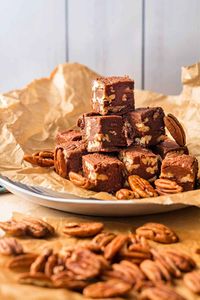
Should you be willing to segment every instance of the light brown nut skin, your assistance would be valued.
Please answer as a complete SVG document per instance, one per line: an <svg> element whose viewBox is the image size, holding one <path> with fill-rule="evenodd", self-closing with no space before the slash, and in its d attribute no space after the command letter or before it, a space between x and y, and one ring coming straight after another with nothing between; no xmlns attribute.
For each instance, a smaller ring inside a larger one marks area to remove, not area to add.
<svg viewBox="0 0 200 300"><path fill-rule="evenodd" d="M185 298L174 291L173 289L166 285L158 285L160 286L145 289L143 290L139 299L144 300L170 300L186 300Z"/></svg>
<svg viewBox="0 0 200 300"><path fill-rule="evenodd" d="M32 164L37 165L43 167L50 167L54 166L54 153L51 151L43 150L45 151L36 152L31 155L24 155L24 160Z"/></svg>
<svg viewBox="0 0 200 300"><path fill-rule="evenodd" d="M104 256L107 260L111 260L120 250L126 242L128 238L128 236L120 234L119 234L105 247L104 252Z"/></svg>
<svg viewBox="0 0 200 300"><path fill-rule="evenodd" d="M85 189L89 190L93 188L94 188L94 184L86 178L82 176L82 175L71 171L70 173L69 171L69 180L77 186Z"/></svg>
<svg viewBox="0 0 200 300"><path fill-rule="evenodd" d="M7 263L7 267L11 269L13 269L29 268L33 262L34 262L38 255L33 253L26 253L17 256L13 258Z"/></svg>
<svg viewBox="0 0 200 300"><path fill-rule="evenodd" d="M134 192L138 194L142 198L154 197L158 196L157 192L155 190L148 181L136 175L132 175L128 177L128 182L130 186L133 191Z"/></svg>
<svg viewBox="0 0 200 300"><path fill-rule="evenodd" d="M136 234L139 236L144 237L147 239L148 239L161 243L167 244L174 243L178 242L179 239L175 232L168 227L162 224L156 223L147 223L142 226L137 228L136 230Z"/></svg>
<svg viewBox="0 0 200 300"><path fill-rule="evenodd" d="M87 246L90 250L98 252L103 252L105 248L116 236L117 235L111 232L102 232L95 236L92 240Z"/></svg>
<svg viewBox="0 0 200 300"><path fill-rule="evenodd" d="M31 264L30 269L30 273L33 274L40 272L44 272L45 266L46 263L50 255L51 257L52 253L52 249L45 249L42 254L38 256L35 261Z"/></svg>
<svg viewBox="0 0 200 300"><path fill-rule="evenodd" d="M55 234L55 230L53 226L46 222L41 219L39 219L31 217L24 217L21 222L27 226L26 232L28 233L26 234L35 238L41 238L45 237L52 236Z"/></svg>
<svg viewBox="0 0 200 300"><path fill-rule="evenodd" d="M13 220L8 221L0 222L0 228L8 234L15 236L25 236L27 233L27 227L24 223Z"/></svg>
<svg viewBox="0 0 200 300"><path fill-rule="evenodd" d="M50 278L49 278L43 273L39 273L39 272L34 274L28 273L23 273L19 276L18 281L19 283L23 284L36 285L34 286L46 287L53 288L54 286Z"/></svg>
<svg viewBox="0 0 200 300"><path fill-rule="evenodd" d="M58 264L58 256L57 254L53 254L49 256L47 260L44 268L44 272L46 276L51 277L54 273L54 269Z"/></svg>
<svg viewBox="0 0 200 300"><path fill-rule="evenodd" d="M116 194L117 195L115 195L118 200L124 200L139 199L140 197L138 193L130 190L128 189L121 189L117 191Z"/></svg>
<svg viewBox="0 0 200 300"><path fill-rule="evenodd" d="M200 270L195 270L195 271L185 274L183 280L188 289L190 289L193 293L198 294L200 294Z"/></svg>
<svg viewBox="0 0 200 300"><path fill-rule="evenodd" d="M53 283L56 288L66 288L72 290L81 290L88 285L88 282L83 280L78 280L76 277L76 275L69 271L65 271L60 273L59 273L55 275L51 276L51 279Z"/></svg>
<svg viewBox="0 0 200 300"><path fill-rule="evenodd" d="M167 128L174 139L177 143L177 144L181 146L185 146L186 142L186 137L185 132L182 126L178 120L174 115L170 114L168 114L168 115L164 117L164 123Z"/></svg>
<svg viewBox="0 0 200 300"><path fill-rule="evenodd" d="M19 255L24 253L22 245L15 239L11 237L9 238L4 238L0 240L0 254L5 255Z"/></svg>
<svg viewBox="0 0 200 300"><path fill-rule="evenodd" d="M61 177L66 178L68 177L67 168L65 159L64 154L62 149L56 149L55 153L54 164L56 173L60 175Z"/></svg>
<svg viewBox="0 0 200 300"><path fill-rule="evenodd" d="M156 191L157 191L159 195L165 195L170 194L179 193L183 191L183 188L176 183L176 182L169 179L165 179L162 178L155 180L154 185L155 183Z"/></svg>
<svg viewBox="0 0 200 300"><path fill-rule="evenodd" d="M103 223L92 222L88 223L69 223L65 224L63 231L63 233L64 233L71 236L82 238L94 236L102 231L104 226Z"/></svg>
<svg viewBox="0 0 200 300"><path fill-rule="evenodd" d="M144 260L140 265L140 267L143 272L149 280L156 284L158 283L162 283L164 281L171 281L172 279L172 278L168 270L162 265L159 262L150 260Z"/></svg>
<svg viewBox="0 0 200 300"><path fill-rule="evenodd" d="M83 295L87 297L96 298L102 298L117 297L126 295L131 289L132 285L128 283L120 280L118 280L112 279L114 280L110 280L103 282L98 282L90 285L86 287L83 291Z"/></svg>

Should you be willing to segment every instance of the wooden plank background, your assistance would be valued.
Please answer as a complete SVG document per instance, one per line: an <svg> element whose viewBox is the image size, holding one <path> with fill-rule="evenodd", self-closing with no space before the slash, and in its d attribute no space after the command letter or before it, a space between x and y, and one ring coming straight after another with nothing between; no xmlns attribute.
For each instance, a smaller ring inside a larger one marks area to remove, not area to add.
<svg viewBox="0 0 200 300"><path fill-rule="evenodd" d="M20 88L35 78L49 75L56 65L68 61L76 61L87 65L91 68L104 75L127 74L135 78L137 88L143 88L170 94L178 94L181 89L180 75L182 66L194 63L200 59L200 0L194 0L102 0L11 0L0 0L0 92L4 92L14 88Z"/></svg>

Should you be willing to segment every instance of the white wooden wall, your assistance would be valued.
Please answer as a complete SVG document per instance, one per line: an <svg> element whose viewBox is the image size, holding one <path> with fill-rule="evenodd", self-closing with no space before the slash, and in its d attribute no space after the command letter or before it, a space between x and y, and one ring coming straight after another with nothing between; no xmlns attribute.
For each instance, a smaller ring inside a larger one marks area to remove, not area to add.
<svg viewBox="0 0 200 300"><path fill-rule="evenodd" d="M170 94L180 93L181 87L180 76L181 66L194 63L200 59L200 0L194 0L0 0L0 92L4 92L14 88L20 88L33 79L49 75L55 66L66 61L77 61L84 64L104 75L127 74L135 78L137 88L143 88Z"/></svg>

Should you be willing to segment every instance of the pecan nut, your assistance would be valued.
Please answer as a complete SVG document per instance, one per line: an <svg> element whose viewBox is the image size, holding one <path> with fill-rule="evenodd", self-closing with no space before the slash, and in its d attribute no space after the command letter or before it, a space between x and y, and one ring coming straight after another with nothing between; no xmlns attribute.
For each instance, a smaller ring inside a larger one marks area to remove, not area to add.
<svg viewBox="0 0 200 300"><path fill-rule="evenodd" d="M21 222L18 222L14 220L12 220L8 221L0 222L0 228L7 233L14 236L26 236L27 226Z"/></svg>
<svg viewBox="0 0 200 300"><path fill-rule="evenodd" d="M126 200L135 199L139 199L140 197L138 193L130 190L128 189L121 189L117 191L116 194L116 198L119 200Z"/></svg>
<svg viewBox="0 0 200 300"><path fill-rule="evenodd" d="M63 149L61 148L57 148L55 152L54 164L56 173L60 175L61 177L66 178L67 178L68 174L67 169L67 165L63 151Z"/></svg>
<svg viewBox="0 0 200 300"><path fill-rule="evenodd" d="M148 260L144 260L140 265L140 267L141 269L148 279L154 283L161 283L164 281L171 281L172 279L171 275L168 269L161 265L159 261L154 261L147 259Z"/></svg>
<svg viewBox="0 0 200 300"><path fill-rule="evenodd" d="M157 191L159 195L165 195L170 194L179 193L183 191L183 188L176 183L176 182L169 179L165 179L162 178L155 180L154 185L155 183L156 191Z"/></svg>
<svg viewBox="0 0 200 300"><path fill-rule="evenodd" d="M116 236L116 234L109 232L102 232L95 236L92 240L87 246L90 250L99 252L103 252L105 248Z"/></svg>
<svg viewBox="0 0 200 300"><path fill-rule="evenodd" d="M197 294L200 294L200 270L195 270L195 271L188 273L184 275L183 280L185 284L188 288L189 289L193 292Z"/></svg>
<svg viewBox="0 0 200 300"><path fill-rule="evenodd" d="M154 197L158 196L157 192L155 190L148 181L136 175L132 175L128 177L128 181L130 186L132 190L138 194L142 198Z"/></svg>
<svg viewBox="0 0 200 300"><path fill-rule="evenodd" d="M19 255L23 253L24 253L22 245L15 239L10 237L11 238L4 238L0 240L0 253L4 255Z"/></svg>
<svg viewBox="0 0 200 300"><path fill-rule="evenodd" d="M72 290L81 290L87 286L88 284L88 282L83 280L79 280L75 278L77 277L71 272L69 271L65 271L60 273L59 273L55 275L51 276L51 279L55 287L60 288L66 288Z"/></svg>
<svg viewBox="0 0 200 300"><path fill-rule="evenodd" d="M181 146L185 146L186 142L186 137L185 132L182 126L178 120L174 115L170 114L168 114L168 115L164 117L164 123L171 135L177 143L177 144Z"/></svg>
<svg viewBox="0 0 200 300"><path fill-rule="evenodd" d="M140 299L147 300L170 300L187 300L182 296L180 295L167 285L158 285L158 286L145 289L142 291Z"/></svg>
<svg viewBox="0 0 200 300"><path fill-rule="evenodd" d="M45 249L41 255L39 255L31 265L30 268L30 273L33 274L40 272L44 272L45 266L47 261L50 255L51 257L52 253L52 249Z"/></svg>
<svg viewBox="0 0 200 300"><path fill-rule="evenodd" d="M111 260L120 250L126 242L128 238L128 236L121 234L119 234L105 247L104 252L104 256L107 260Z"/></svg>
<svg viewBox="0 0 200 300"><path fill-rule="evenodd" d="M55 268L58 267L59 267L58 264L58 256L57 254L53 254L49 256L47 260L44 268L44 274L45 272L46 276L51 277L55 272ZM61 269L60 267L60 270L63 270L63 265ZM57 270L58 272L58 269Z"/></svg>
<svg viewBox="0 0 200 300"><path fill-rule="evenodd" d="M43 273L33 273L35 274L27 273L23 273L19 276L18 281L19 283L24 284L28 284L43 287L48 287L53 288L54 286L50 278L48 277Z"/></svg>
<svg viewBox="0 0 200 300"><path fill-rule="evenodd" d="M41 238L49 236L54 235L55 231L53 226L46 222L41 219L39 219L31 217L24 217L21 222L27 227L26 229L27 235L29 235L36 238Z"/></svg>
<svg viewBox="0 0 200 300"><path fill-rule="evenodd" d="M29 268L33 262L34 262L38 255L33 253L26 253L17 256L13 258L7 263L7 267L11 269L25 268Z"/></svg>
<svg viewBox="0 0 200 300"><path fill-rule="evenodd" d="M63 231L64 233L69 235L72 236L85 238L83 237L89 237L94 236L102 231L103 227L104 227L103 223L93 222L87 223L69 223L65 224Z"/></svg>
<svg viewBox="0 0 200 300"><path fill-rule="evenodd" d="M178 242L179 239L175 232L168 227L162 224L156 223L147 223L142 226L137 228L136 230L136 234L141 237L143 236L144 237L151 240L161 243L167 244L174 243Z"/></svg>
<svg viewBox="0 0 200 300"><path fill-rule="evenodd" d="M131 289L132 287L132 285L126 282L120 280L112 279L114 280L110 280L103 282L98 282L90 285L86 287L83 291L83 295L87 297L96 298L102 298L117 297L126 295Z"/></svg>
<svg viewBox="0 0 200 300"><path fill-rule="evenodd" d="M44 150L45 151L36 152L31 155L24 155L24 160L32 164L37 165L43 167L50 167L54 166L54 153L52 151Z"/></svg>
<svg viewBox="0 0 200 300"><path fill-rule="evenodd" d="M86 189L89 189L87 190L94 188L94 183L93 183L88 179L82 176L82 175L71 171L70 173L69 171L69 180L74 184L79 187Z"/></svg>

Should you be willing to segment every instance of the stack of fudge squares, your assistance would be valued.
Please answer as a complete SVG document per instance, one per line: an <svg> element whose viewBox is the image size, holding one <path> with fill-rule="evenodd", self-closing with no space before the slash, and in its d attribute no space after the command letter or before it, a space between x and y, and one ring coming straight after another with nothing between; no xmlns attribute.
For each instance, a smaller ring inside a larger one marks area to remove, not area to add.
<svg viewBox="0 0 200 300"><path fill-rule="evenodd" d="M137 175L153 184L158 177L174 180L186 191L194 189L198 170L198 163L195 157L189 155L187 147L178 145L175 141L167 137L165 131L164 118L165 114L161 107L153 107L135 108L134 93L134 81L127 76L122 77L102 77L98 78L93 82L92 89L92 111L84 114L79 118L77 124L80 130L69 130L64 132L58 133L56 140L57 144L55 152L55 168L57 173L65 178L69 179L69 172L73 172L81 174L91 182L94 191L102 191L114 193L127 185L127 178L131 175Z"/></svg>

